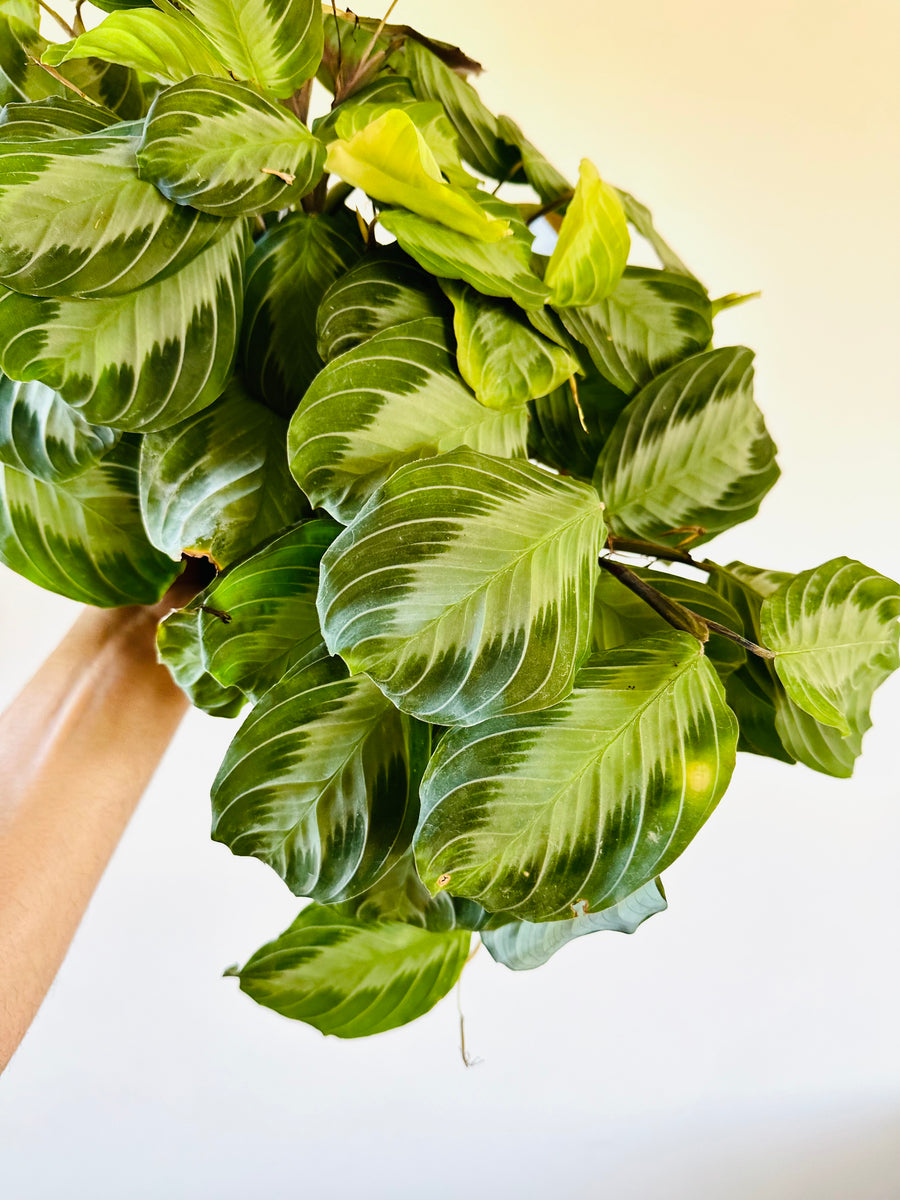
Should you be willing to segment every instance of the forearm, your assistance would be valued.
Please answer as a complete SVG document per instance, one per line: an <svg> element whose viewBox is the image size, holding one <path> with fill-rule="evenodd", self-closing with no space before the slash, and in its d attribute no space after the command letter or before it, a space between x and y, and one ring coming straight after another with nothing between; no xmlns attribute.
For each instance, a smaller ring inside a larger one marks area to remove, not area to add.
<svg viewBox="0 0 900 1200"><path fill-rule="evenodd" d="M87 610L0 720L0 1071L5 1066L28 1027L60 965L91 896L118 841L188 704L154 654L159 609L132 608L117 610Z"/></svg>

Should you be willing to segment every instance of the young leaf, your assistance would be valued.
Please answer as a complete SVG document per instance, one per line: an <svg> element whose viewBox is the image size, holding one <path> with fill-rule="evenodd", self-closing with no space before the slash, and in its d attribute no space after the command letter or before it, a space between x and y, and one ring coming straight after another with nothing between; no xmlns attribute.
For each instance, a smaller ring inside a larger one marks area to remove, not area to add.
<svg viewBox="0 0 900 1200"><path fill-rule="evenodd" d="M502 458L520 455L525 451L527 411L494 412L481 405L458 376L445 322L439 318L427 318L383 331L327 365L316 378L292 418L287 446L292 474L315 507L323 507L344 524L351 520L380 484L400 465L464 445Z"/></svg>
<svg viewBox="0 0 900 1200"><path fill-rule="evenodd" d="M38 586L86 604L109 607L131 604L152 604L158 601L182 568L150 545L142 526L137 493L137 443L125 438L101 460L74 479L62 484L42 481L6 466L0 466L0 561Z"/></svg>
<svg viewBox="0 0 900 1200"><path fill-rule="evenodd" d="M564 920L542 922L514 921L497 930L483 932L480 938L493 959L512 970L531 970L544 964L563 946L578 938L594 932L611 930L631 935L649 917L665 910L667 903L659 879L654 879L617 904L596 913L587 913Z"/></svg>
<svg viewBox="0 0 900 1200"><path fill-rule="evenodd" d="M330 143L327 152L327 169L376 200L406 209L422 217L477 240L492 243L510 235L509 225L501 219L493 218L475 201L470 193L454 187L444 181L435 158L419 130L404 110L392 108L357 132L347 141L339 139Z"/></svg>
<svg viewBox="0 0 900 1200"><path fill-rule="evenodd" d="M270 865L294 893L322 900L346 899L364 891L379 879L406 850L416 821L418 784L429 754L429 730L398 712L366 676L350 676L342 661L325 656L294 668L259 701L232 741L212 788L213 839L228 845L235 854L253 856Z"/></svg>
<svg viewBox="0 0 900 1200"><path fill-rule="evenodd" d="M752 396L752 352L738 346L696 355L653 379L622 412L599 458L593 482L610 510L613 532L657 540L675 528L698 525L706 538L751 518L780 473L775 461L776 450Z"/></svg>
<svg viewBox="0 0 900 1200"><path fill-rule="evenodd" d="M386 329L421 318L445 316L449 306L432 278L424 272L395 245L365 256L329 287L319 306L316 324L318 353L323 361L328 362Z"/></svg>
<svg viewBox="0 0 900 1200"><path fill-rule="evenodd" d="M320 0L280 0L274 5L271 0L179 0L179 9L201 34L234 76L248 81L279 99L289 97L315 74L323 51L322 10Z"/></svg>
<svg viewBox="0 0 900 1200"><path fill-rule="evenodd" d="M0 289L0 366L11 377L22 380L37 379L56 390L89 421L131 431L161 430L208 406L222 392L231 371L241 317L244 262L249 239L243 222L226 227L213 243L180 270L131 293L91 300L31 297Z"/></svg>
<svg viewBox="0 0 900 1200"><path fill-rule="evenodd" d="M324 146L282 106L269 102L248 86L210 77L196 76L157 95L151 108L137 156L141 177L150 180L168 199L213 215L233 217L270 212L299 203L321 177L325 158Z"/></svg>
<svg viewBox="0 0 900 1200"><path fill-rule="evenodd" d="M559 314L570 334L585 346L597 370L622 391L631 394L667 368L708 348L713 336L711 304L705 290L691 277L647 268L631 267L626 269L616 289L604 300L585 308L562 308Z"/></svg>
<svg viewBox="0 0 900 1200"><path fill-rule="evenodd" d="M592 163L583 158L574 196L563 219L556 245L548 263L544 279L552 294L552 303L558 308L592 305L604 299L615 289L624 271L630 247L630 240L624 214L615 190L604 183Z"/></svg>
<svg viewBox="0 0 900 1200"><path fill-rule="evenodd" d="M570 697L541 712L492 719L473 730L451 730L440 742L421 786L422 813L415 840L417 864L425 886L477 900L490 910L539 921L595 912L619 903L652 880L686 848L724 792L734 768L737 724L726 704L722 687L699 642L686 633L670 631L604 653L581 668Z"/></svg>
<svg viewBox="0 0 900 1200"><path fill-rule="evenodd" d="M167 666L175 681L189 697L193 705L210 715L225 718L237 716L248 700L243 692L235 687L224 687L207 672L202 661L196 627L195 614L182 610L173 613L160 624L157 636L157 650L160 661Z"/></svg>
<svg viewBox="0 0 900 1200"><path fill-rule="evenodd" d="M0 138L4 142L14 141L27 143L69 137L98 132L116 124L116 116L98 105L73 97L52 96L40 101L7 104L0 112Z"/></svg>
<svg viewBox="0 0 900 1200"><path fill-rule="evenodd" d="M565 696L589 644L592 597L598 571L597 554L605 536L602 508L594 492L581 483L554 477L531 464L494 459L464 448L398 469L324 555L318 605L323 632L330 651L341 655L353 671L366 671L400 709L434 723L471 725L498 713L538 710Z"/></svg>
<svg viewBox="0 0 900 1200"><path fill-rule="evenodd" d="M237 972L242 990L254 1000L290 1018L301 1020L328 1034L347 1038L373 1035L404 1025L428 1012L456 983L466 962L471 935L463 930L435 933L401 922L361 922L325 906L310 905L278 939L265 945Z"/></svg>
<svg viewBox="0 0 900 1200"><path fill-rule="evenodd" d="M190 618L197 647L196 657L212 678L224 686L236 686L255 702L293 666L322 644L316 604L320 559L341 528L327 518L306 521L282 534L217 577L183 614Z"/></svg>
<svg viewBox="0 0 900 1200"><path fill-rule="evenodd" d="M236 381L214 405L163 432L147 435L142 444L140 479L141 506L151 542L175 559L185 552L208 557L220 568L234 562L260 543L308 514L308 504L289 476L285 447L285 421L245 395Z"/></svg>
<svg viewBox="0 0 900 1200"><path fill-rule="evenodd" d="M69 43L49 46L43 56L43 62L57 66L74 59L92 58L127 66L167 85L179 82L199 74L230 78L227 69L209 50L205 42L193 32L189 24L150 7L132 11L113 12L98 26L82 34Z"/></svg>
<svg viewBox="0 0 900 1200"><path fill-rule="evenodd" d="M762 637L769 648L777 652L774 667L791 700L820 723L836 728L842 736L863 732L859 720L865 715L865 728L869 727L868 710L876 688L900 665L899 645L900 585L845 556L793 577L763 600L760 621Z"/></svg>
<svg viewBox="0 0 900 1200"><path fill-rule="evenodd" d="M73 478L87 470L103 457L118 441L120 432L103 426L90 425L79 413L68 406L57 393L39 383L22 383L0 376L0 462L48 482L57 482Z"/></svg>
<svg viewBox="0 0 900 1200"><path fill-rule="evenodd" d="M457 360L460 372L482 405L494 409L512 408L552 392L575 374L580 365L565 350L540 335L512 302L482 296L468 285L446 282L443 287L454 306L454 330L457 342Z"/></svg>
<svg viewBox="0 0 900 1200"><path fill-rule="evenodd" d="M259 240L247 264L247 280L241 342L243 377L252 391L272 409L288 418L323 364L316 347L316 312L324 292L361 255L363 248L355 222L349 213L312 218L298 213L287 218Z"/></svg>
<svg viewBox="0 0 900 1200"><path fill-rule="evenodd" d="M31 295L99 297L130 292L187 264L222 232L220 219L170 204L151 183L139 180L135 157L138 137L117 135L115 130L24 146L0 142L0 284Z"/></svg>

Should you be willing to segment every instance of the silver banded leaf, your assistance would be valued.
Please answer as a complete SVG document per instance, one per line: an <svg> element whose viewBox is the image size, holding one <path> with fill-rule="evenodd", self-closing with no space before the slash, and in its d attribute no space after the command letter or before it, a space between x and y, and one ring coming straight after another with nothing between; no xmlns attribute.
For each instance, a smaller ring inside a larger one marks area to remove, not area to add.
<svg viewBox="0 0 900 1200"><path fill-rule="evenodd" d="M591 933L610 930L632 935L647 918L667 909L667 903L659 880L654 879L617 904L596 913L587 913L564 920L542 922L514 921L497 930L483 932L480 938L493 959L512 970L531 970L544 964L563 946L576 939Z"/></svg>
<svg viewBox="0 0 900 1200"><path fill-rule="evenodd" d="M332 284L322 298L317 315L317 348L321 359L327 362L364 342L377 333L408 321L445 315L448 305L432 279L395 246L365 256Z"/></svg>
<svg viewBox="0 0 900 1200"><path fill-rule="evenodd" d="M900 585L856 561L842 556L784 582L763 601L760 622L764 643L776 653L774 667L790 699L819 722L837 729L841 735L862 734L860 718L865 713L865 728L869 728L868 709L876 689L900 664L900 624Z"/></svg>
<svg viewBox="0 0 900 1200"><path fill-rule="evenodd" d="M39 383L22 383L0 376L0 462L48 482L67 480L81 474L102 458L119 441L118 431L102 426L90 425L79 413L68 406L57 393Z"/></svg>
<svg viewBox="0 0 900 1200"><path fill-rule="evenodd" d="M251 390L272 409L289 417L323 364L316 347L316 315L319 304L328 287L358 259L364 249L354 218L347 212L333 216L323 215L314 218L298 213L287 218L260 239L248 261L244 319L241 342L243 375Z"/></svg>
<svg viewBox="0 0 900 1200"><path fill-rule="evenodd" d="M316 73L323 52L322 8L320 0L179 0L178 9L188 19L234 76L247 80L278 99L289 97Z"/></svg>
<svg viewBox="0 0 900 1200"><path fill-rule="evenodd" d="M206 407L221 394L231 372L240 325L244 266L249 240L243 221L223 228L222 235L179 271L128 294L91 300L24 296L16 292L0 290L0 368L20 381L36 379L56 390L89 421L137 432L162 430Z"/></svg>
<svg viewBox="0 0 900 1200"><path fill-rule="evenodd" d="M175 559L185 553L208 556L219 569L226 566L308 514L308 503L289 475L285 445L286 427L284 420L246 396L235 381L216 403L166 431L144 436L140 468L141 507L151 542Z"/></svg>
<svg viewBox="0 0 900 1200"><path fill-rule="evenodd" d="M8 467L0 465L0 561L38 586L86 604L107 607L135 604L152 604L158 601L182 568L150 545L143 528L137 496L137 443L125 438L101 460L85 472L63 484L42 481Z"/></svg>
<svg viewBox="0 0 900 1200"><path fill-rule="evenodd" d="M628 402L628 397L591 367L586 377L568 382L529 405L530 413L528 454L557 470L588 482L592 480L600 452L616 421Z"/></svg>
<svg viewBox="0 0 900 1200"><path fill-rule="evenodd" d="M16 141L28 143L99 132L117 123L116 115L97 105L74 97L51 96L41 101L7 104L0 112L0 140L5 142Z"/></svg>
<svg viewBox="0 0 900 1200"><path fill-rule="evenodd" d="M197 634L195 613L183 610L174 612L160 624L157 635L158 658L169 670L175 681L188 696L194 706L213 716L228 718L237 716L248 700L243 692L235 687L223 687L203 666Z"/></svg>
<svg viewBox="0 0 900 1200"><path fill-rule="evenodd" d="M624 270L630 248L630 239L624 214L616 192L601 180L596 168L588 159L583 159L575 192L563 218L556 243L546 269L545 282L550 289L554 307L583 306L600 302L614 290Z"/></svg>
<svg viewBox="0 0 900 1200"><path fill-rule="evenodd" d="M50 45L43 55L43 61L56 66L73 59L92 58L125 65L165 84L177 83L197 74L214 75L229 79L228 72L186 22L149 7L136 11L111 13L101 24L63 45Z"/></svg>
<svg viewBox="0 0 900 1200"><path fill-rule="evenodd" d="M473 729L451 730L440 742L421 786L422 813L415 840L416 859L423 882L433 892L440 887L483 904L490 912L506 912L537 921L595 912L619 903L656 877L686 848L724 793L734 766L738 724L727 707L721 685L700 644L689 635L671 630L595 656L578 674L572 695L551 708L525 715L494 718Z"/></svg>
<svg viewBox="0 0 900 1200"><path fill-rule="evenodd" d="M258 699L292 667L322 643L316 604L320 559L341 528L329 519L314 519L289 530L220 575L182 615L191 619L198 659L210 676L226 687L236 686L253 700Z"/></svg>
<svg viewBox="0 0 900 1200"><path fill-rule="evenodd" d="M121 122L137 122L146 112L146 97L137 73L125 66L92 58L71 61L63 65L58 74L72 82L80 92L117 115Z"/></svg>
<svg viewBox="0 0 900 1200"><path fill-rule="evenodd" d="M706 349L712 340L712 308L705 289L690 276L640 267L628 267L613 293L604 300L589 307L561 309L559 314L570 334L585 346L597 370L623 391L630 394L672 365Z"/></svg>
<svg viewBox="0 0 900 1200"><path fill-rule="evenodd" d="M527 431L527 411L494 412L482 406L458 376L445 322L439 318L426 318L383 331L327 365L315 379L291 420L288 444L291 472L314 506L324 508L346 525L391 473L405 463L463 446L503 458L524 454Z"/></svg>
<svg viewBox="0 0 900 1200"><path fill-rule="evenodd" d="M492 243L480 242L410 212L391 210L379 213L379 221L385 229L396 237L401 247L427 271L439 277L464 281L485 295L508 297L525 309L541 307L549 296L549 291L530 266L530 243L520 237L511 237Z"/></svg>
<svg viewBox="0 0 900 1200"><path fill-rule="evenodd" d="M565 350L542 336L511 301L484 297L467 285L446 281L443 286L454 307L454 328L457 344L457 360L460 372L483 406L494 409L512 408L550 393L578 372L579 364Z"/></svg>
<svg viewBox="0 0 900 1200"><path fill-rule="evenodd" d="M331 652L342 655L352 671L366 671L399 708L434 723L472 725L494 714L541 709L566 695L588 647L592 599L598 571L597 555L606 533L599 499L587 485L553 476L531 464L493 459L466 448L398 469L324 555L318 604L323 634Z"/></svg>
<svg viewBox="0 0 900 1200"><path fill-rule="evenodd" d="M321 177L325 158L324 147L287 109L261 97L254 89L236 82L199 75L159 93L149 111L137 159L142 178L149 180L170 200L210 214L226 217L255 215L297 205Z"/></svg>
<svg viewBox="0 0 900 1200"><path fill-rule="evenodd" d="M751 518L780 474L775 458L776 449L752 396L752 352L740 346L698 354L654 378L628 405L614 427L597 464L594 483L608 507L612 532L657 540L676 528L698 526L704 539Z"/></svg>
<svg viewBox="0 0 900 1200"><path fill-rule="evenodd" d="M271 866L295 894L326 900L347 899L370 888L407 849L418 814L417 790L430 750L429 728L398 712L366 676L350 676L341 660L325 656L294 668L262 697L232 741L212 788L213 839L224 843L236 854L256 857Z"/></svg>
<svg viewBox="0 0 900 1200"><path fill-rule="evenodd" d="M35 296L109 296L132 291L185 265L222 233L220 219L170 204L153 185L138 178L135 154L139 138L118 135L113 131L39 142L29 147L0 141L0 284Z"/></svg>
<svg viewBox="0 0 900 1200"><path fill-rule="evenodd" d="M439 934L401 922L362 922L326 906L310 905L280 937L264 946L236 973L242 990L257 1002L288 1017L306 1022L324 1033L346 1038L374 1035L404 1025L428 1012L456 983L467 960L471 934L455 930Z"/></svg>

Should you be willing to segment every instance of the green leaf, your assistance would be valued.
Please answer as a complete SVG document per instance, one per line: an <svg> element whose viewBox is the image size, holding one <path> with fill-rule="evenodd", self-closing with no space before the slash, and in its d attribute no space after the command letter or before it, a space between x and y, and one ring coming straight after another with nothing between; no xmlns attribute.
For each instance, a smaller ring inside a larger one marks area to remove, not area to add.
<svg viewBox="0 0 900 1200"><path fill-rule="evenodd" d="M783 584L763 601L760 620L761 633L766 645L776 652L775 669L790 699L819 722L835 728L841 735L862 734L871 724L867 713L876 688L900 665L900 625L900 585L852 559L841 557L798 575Z"/></svg>
<svg viewBox="0 0 900 1200"><path fill-rule="evenodd" d="M530 920L555 919L602 910L620 902L655 878L686 848L725 791L734 766L737 724L726 704L722 687L700 644L688 634L670 631L597 655L578 673L573 694L553 707L529 715L494 718L473 730L451 730L440 742L421 786L422 813L415 841L417 865L425 885L433 891L443 887L484 904L492 913L505 911Z"/></svg>
<svg viewBox="0 0 900 1200"><path fill-rule="evenodd" d="M478 241L410 212L393 210L379 213L379 221L385 229L396 237L401 247L427 271L439 277L465 281L485 295L508 297L525 309L541 307L549 296L549 291L531 268L530 240L515 236L492 243Z"/></svg>
<svg viewBox="0 0 900 1200"><path fill-rule="evenodd" d="M179 271L125 295L96 299L38 298L7 291L0 292L0 367L14 379L40 381L56 390L89 421L131 431L161 430L208 406L222 392L231 370L240 325L244 263L249 241L244 223L235 223Z"/></svg>
<svg viewBox="0 0 900 1200"><path fill-rule="evenodd" d="M346 899L364 891L386 873L408 847L418 812L417 790L429 754L430 736L427 727L399 713L366 676L350 676L342 661L325 656L295 667L259 701L232 741L212 788L213 839L227 845L236 854L256 857L271 866L294 893L322 900Z"/></svg>
<svg viewBox="0 0 900 1200"><path fill-rule="evenodd" d="M152 8L152 0L91 0L92 6L109 13L119 10L146 8Z"/></svg>
<svg viewBox="0 0 900 1200"><path fill-rule="evenodd" d="M6 466L0 466L0 560L14 571L47 590L87 604L109 607L131 604L154 604L182 569L150 545L142 525L137 494L137 442L127 437L91 468L63 484L43 481Z"/></svg>
<svg viewBox="0 0 900 1200"><path fill-rule="evenodd" d="M444 181L439 167L425 139L404 110L392 108L345 141L341 139L331 142L327 151L327 169L375 200L407 209L422 217L479 241L493 243L511 235L509 225L501 219L493 218L476 202L471 193L454 187Z"/></svg>
<svg viewBox="0 0 900 1200"><path fill-rule="evenodd" d="M361 344L379 332L410 321L428 317L442 317L447 311L447 303L434 281L396 246L369 253L333 282L322 298L317 315L317 345L319 357L326 362Z"/></svg>
<svg viewBox="0 0 900 1200"><path fill-rule="evenodd" d="M693 274L657 231L650 210L633 196L617 187L617 194L628 223L650 244L662 266L668 271L685 275L693 278Z"/></svg>
<svg viewBox="0 0 900 1200"><path fill-rule="evenodd" d="M150 541L175 559L184 552L208 557L221 569L308 514L306 499L290 478L285 451L286 427L283 420L263 406L249 399L235 380L216 403L166 431L147 435L143 442L140 477L141 505Z"/></svg>
<svg viewBox="0 0 900 1200"><path fill-rule="evenodd" d="M68 406L57 393L39 383L22 383L0 376L0 462L44 481L55 482L73 478L87 470L103 457L118 441L119 433L113 429L88 424L80 414Z"/></svg>
<svg viewBox="0 0 900 1200"><path fill-rule="evenodd" d="M286 219L259 240L247 264L247 280L241 344L243 375L250 389L274 411L289 417L323 364L316 347L316 312L326 290L360 255L363 249L354 218L348 212L333 216L308 217L298 213Z"/></svg>
<svg viewBox="0 0 900 1200"><path fill-rule="evenodd" d="M159 94L151 107L137 158L142 177L151 181L168 199L213 215L232 217L270 212L299 203L321 177L325 158L324 146L283 106L273 104L245 85L209 77L196 76Z"/></svg>
<svg viewBox="0 0 900 1200"><path fill-rule="evenodd" d="M643 600L610 574L601 572L595 596L595 616L593 630L593 649L600 652L670 628L664 618L652 609ZM638 576L669 598L683 605L701 617L718 623L738 633L744 633L743 623L737 611L724 597L706 584L661 571L637 570ZM704 650L720 675L726 676L746 662L747 655L740 645L712 632Z"/></svg>
<svg viewBox="0 0 900 1200"><path fill-rule="evenodd" d="M157 636L158 657L168 668L175 681L185 692L196 707L213 716L228 718L237 716L246 703L245 693L235 687L224 687L207 672L203 665L196 628L195 614L188 611L176 611L160 624Z"/></svg>
<svg viewBox="0 0 900 1200"><path fill-rule="evenodd" d="M625 268L630 247L630 239L623 211L616 192L602 181L596 168L588 159L583 159L574 196L563 219L556 244L547 267L544 279L552 294L554 307L585 306L599 303L615 289Z"/></svg>
<svg viewBox="0 0 900 1200"><path fill-rule="evenodd" d="M208 49L204 41L193 33L190 24L149 7L135 10L113 12L99 25L67 43L49 46L42 57L44 62L57 66L70 60L89 57L126 66L167 84L177 83L198 74L229 77L226 69Z"/></svg>
<svg viewBox="0 0 900 1200"><path fill-rule="evenodd" d="M341 912L360 921L401 921L437 933L441 933L457 928L470 928L458 925L453 899L443 891L432 897L419 878L411 848L398 861L393 868L374 885L357 897L341 905Z"/></svg>
<svg viewBox="0 0 900 1200"><path fill-rule="evenodd" d="M318 375L291 420L288 447L291 471L315 508L322 506L345 525L392 472L401 465L464 445L502 458L524 453L527 429L527 411L494 412L481 405L458 376L445 322L439 318L427 318L383 331L360 346L331 361Z"/></svg>
<svg viewBox="0 0 900 1200"><path fill-rule="evenodd" d="M493 959L512 970L530 970L545 964L558 950L573 940L594 932L611 930L631 935L649 917L665 910L667 903L659 879L654 879L617 904L596 913L586 913L569 919L544 922L514 921L497 930L481 933L481 939Z"/></svg>
<svg viewBox="0 0 900 1200"><path fill-rule="evenodd" d="M499 116L498 121L498 129L504 140L517 148L523 171L527 181L537 193L543 203L548 204L573 193L573 189L566 179L525 136L520 127L507 116Z"/></svg>
<svg viewBox="0 0 900 1200"><path fill-rule="evenodd" d="M528 454L557 470L591 482L599 455L616 421L628 402L628 398L592 368L587 377L576 379L577 395L569 382L533 402L530 406Z"/></svg>
<svg viewBox="0 0 900 1200"><path fill-rule="evenodd" d="M458 931L433 933L406 923L357 921L332 908L314 904L304 909L293 925L274 941L264 945L238 973L241 989L258 1002L288 1017L304 1021L325 1033L347 1038L366 1036L396 1028L425 1014L455 985L466 962L471 934Z"/></svg>
<svg viewBox="0 0 900 1200"><path fill-rule="evenodd" d="M322 56L323 44L321 0L179 0L178 8L208 42L221 62L225 64L234 76L247 80L277 98L288 98L315 74Z"/></svg>
<svg viewBox="0 0 900 1200"><path fill-rule="evenodd" d="M116 116L96 104L71 97L52 96L43 100L26 103L8 103L0 112L0 138L4 142L29 142L79 136L100 131L116 123Z"/></svg>
<svg viewBox="0 0 900 1200"><path fill-rule="evenodd" d="M323 632L330 651L342 655L352 671L366 671L400 709L434 723L470 725L502 712L524 712L544 707L566 695L588 646L592 597L598 571L597 555L606 533L597 495L584 484L555 477L528 463L497 460L464 448L398 469L324 555L318 605Z"/></svg>
<svg viewBox="0 0 900 1200"><path fill-rule="evenodd" d="M36 29L40 26L41 10L37 0L0 0L0 15L13 18Z"/></svg>
<svg viewBox="0 0 900 1200"><path fill-rule="evenodd" d="M460 372L482 405L494 409L511 408L545 395L561 385L579 370L579 364L563 349L540 335L511 301L485 297L467 285L448 282L443 287L454 306L454 330L457 342L457 359Z"/></svg>
<svg viewBox="0 0 900 1200"><path fill-rule="evenodd" d="M328 518L306 521L282 534L216 578L182 615L190 619L197 650L195 656L212 678L227 687L236 686L255 702L293 666L322 644L316 605L320 559L341 528Z"/></svg>
<svg viewBox="0 0 900 1200"><path fill-rule="evenodd" d="M653 379L622 412L598 461L593 482L609 508L612 532L656 540L678 527L699 526L706 538L751 518L780 473L775 461L776 450L752 396L752 352L738 346L696 355Z"/></svg>
<svg viewBox="0 0 900 1200"><path fill-rule="evenodd" d="M0 105L21 101L40 100L52 95L58 95L65 90L63 85L40 67L39 60L47 44L35 29L10 12L1 12L0 17Z"/></svg>
<svg viewBox="0 0 900 1200"><path fill-rule="evenodd" d="M34 295L99 297L130 292L187 264L222 232L220 219L170 204L153 185L138 178L135 153L139 138L119 136L113 131L38 143L29 147L0 142L0 284Z"/></svg>
<svg viewBox="0 0 900 1200"><path fill-rule="evenodd" d="M585 346L597 370L621 390L630 394L671 366L706 349L710 344L713 334L711 305L703 287L689 276L646 268L628 267L613 293L604 300L588 307L561 309L559 314L570 334Z"/></svg>

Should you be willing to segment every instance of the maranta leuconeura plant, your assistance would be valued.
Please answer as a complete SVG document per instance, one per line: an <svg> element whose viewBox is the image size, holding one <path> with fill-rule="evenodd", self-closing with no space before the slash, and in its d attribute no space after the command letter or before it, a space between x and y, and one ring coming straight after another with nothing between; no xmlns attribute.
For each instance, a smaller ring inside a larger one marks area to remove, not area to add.
<svg viewBox="0 0 900 1200"><path fill-rule="evenodd" d="M305 904L293 925L233 972L254 1000L343 1038L380 1032L421 1016L456 983L477 934L501 965L535 968L571 939L602 929L629 932L666 906L660 877L714 812L742 750L848 777L868 726L872 693L898 664L899 585L849 557L796 565L796 575L707 557L707 541L752 517L779 475L775 448L753 396L753 351L715 343L715 315L744 296L713 298L657 232L648 210L584 159L577 180L560 175L510 118L488 112L469 80L479 66L457 49L409 29L300 0L98 0L107 18L58 45L40 36L36 0L0 1L0 559L36 584L91 606L155 603L193 555L208 558L216 575L196 601L161 624L159 655L199 709L242 720L212 786L213 838L267 863ZM334 96L324 117L308 120L314 79ZM656 254L656 265L629 265L632 231Z"/></svg>

